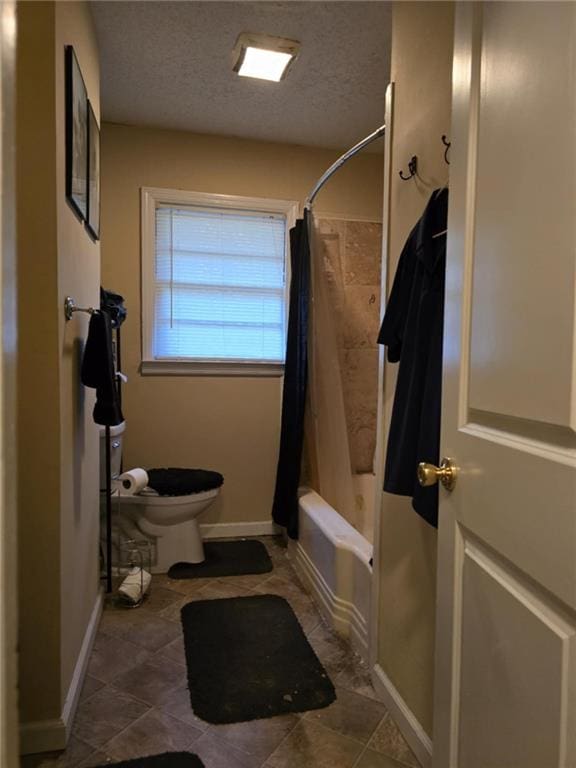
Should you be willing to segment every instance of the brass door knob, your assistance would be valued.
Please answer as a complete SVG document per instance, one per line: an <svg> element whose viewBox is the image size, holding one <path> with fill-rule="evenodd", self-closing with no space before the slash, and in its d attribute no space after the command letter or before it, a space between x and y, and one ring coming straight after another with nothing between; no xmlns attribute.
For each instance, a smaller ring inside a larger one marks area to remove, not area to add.
<svg viewBox="0 0 576 768"><path fill-rule="evenodd" d="M451 492L455 485L457 474L457 470L456 466L452 460L448 458L443 458L441 462L440 467L424 462L419 463L417 473L419 484L424 487L433 486L440 480L445 489Z"/></svg>

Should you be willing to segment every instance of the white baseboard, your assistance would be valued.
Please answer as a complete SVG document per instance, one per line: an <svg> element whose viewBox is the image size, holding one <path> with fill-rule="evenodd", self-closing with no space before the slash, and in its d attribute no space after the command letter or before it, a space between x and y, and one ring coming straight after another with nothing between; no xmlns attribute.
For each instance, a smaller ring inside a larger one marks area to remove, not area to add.
<svg viewBox="0 0 576 768"><path fill-rule="evenodd" d="M76 712L85 677L88 664L96 636L103 608L103 590L99 589L98 593L85 633L80 651L77 659L69 689L65 699L61 717L65 725L68 739Z"/></svg>
<svg viewBox="0 0 576 768"><path fill-rule="evenodd" d="M214 539L234 537L248 537L253 536L276 535L280 534L282 529L271 520L263 520L265 521L230 523L206 523L200 525L201 534L203 539Z"/></svg>
<svg viewBox="0 0 576 768"><path fill-rule="evenodd" d="M45 752L58 751L65 749L71 730L85 676L88 663L96 635L103 607L103 592L99 590L86 630L60 717L55 719L20 724L20 750L23 755Z"/></svg>
<svg viewBox="0 0 576 768"><path fill-rule="evenodd" d="M430 768L432 761L432 741L397 689L379 664L375 664L372 670L372 681L376 691L387 707L410 747L423 767Z"/></svg>
<svg viewBox="0 0 576 768"><path fill-rule="evenodd" d="M289 542L289 548L293 556L293 561L297 574L308 587L321 612L331 627L341 634L348 638L351 644L365 661L368 656L368 629L365 617L361 615L354 604L341 598L335 594L315 565L299 543Z"/></svg>

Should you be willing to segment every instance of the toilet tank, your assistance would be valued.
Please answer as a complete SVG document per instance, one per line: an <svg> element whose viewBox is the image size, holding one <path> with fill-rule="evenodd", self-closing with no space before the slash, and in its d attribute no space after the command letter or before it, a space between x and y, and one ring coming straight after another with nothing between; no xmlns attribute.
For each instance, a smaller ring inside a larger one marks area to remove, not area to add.
<svg viewBox="0 0 576 768"><path fill-rule="evenodd" d="M125 421L120 424L110 427L111 472L112 479L116 478L120 475L121 467L123 440L123 436L125 429ZM106 457L105 453L106 447L106 442L105 427L100 425L100 489L105 491L106 485Z"/></svg>

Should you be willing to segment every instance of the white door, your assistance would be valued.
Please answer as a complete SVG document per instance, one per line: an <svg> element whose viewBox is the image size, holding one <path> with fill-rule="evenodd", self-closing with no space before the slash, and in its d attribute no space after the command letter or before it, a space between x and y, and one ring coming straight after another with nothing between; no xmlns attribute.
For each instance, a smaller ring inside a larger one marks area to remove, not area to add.
<svg viewBox="0 0 576 768"><path fill-rule="evenodd" d="M435 768L576 768L576 70L576 3L488 2L484 4L462 2L457 9L446 297L442 440L442 455L454 459L459 471L453 492L440 488L439 562L434 750Z"/></svg>

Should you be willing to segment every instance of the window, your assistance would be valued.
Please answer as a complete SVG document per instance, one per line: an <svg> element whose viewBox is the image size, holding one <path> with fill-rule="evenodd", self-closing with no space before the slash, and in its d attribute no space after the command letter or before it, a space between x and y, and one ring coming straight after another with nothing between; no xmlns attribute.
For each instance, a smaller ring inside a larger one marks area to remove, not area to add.
<svg viewBox="0 0 576 768"><path fill-rule="evenodd" d="M295 216L296 204L291 202L153 189L142 189L143 373L181 373L280 374L283 368L286 339L289 231Z"/></svg>

